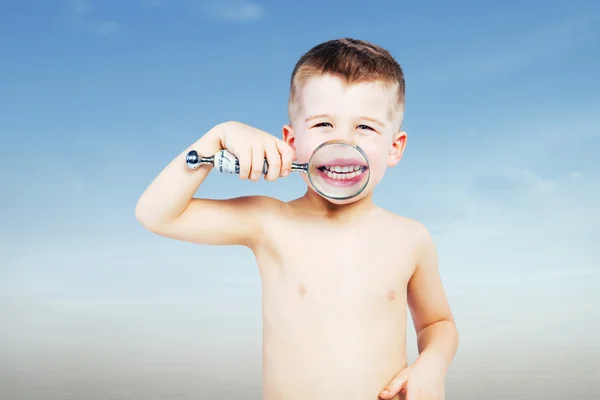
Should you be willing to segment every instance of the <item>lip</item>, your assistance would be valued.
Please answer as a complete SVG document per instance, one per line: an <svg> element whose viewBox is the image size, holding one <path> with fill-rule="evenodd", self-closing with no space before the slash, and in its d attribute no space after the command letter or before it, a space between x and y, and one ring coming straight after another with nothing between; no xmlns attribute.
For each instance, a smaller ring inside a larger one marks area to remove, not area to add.
<svg viewBox="0 0 600 400"><path fill-rule="evenodd" d="M363 167L367 167L367 166L364 160L357 159L351 158L339 158L332 160L325 164L319 166L319 168L335 166L353 166L358 165Z"/></svg>

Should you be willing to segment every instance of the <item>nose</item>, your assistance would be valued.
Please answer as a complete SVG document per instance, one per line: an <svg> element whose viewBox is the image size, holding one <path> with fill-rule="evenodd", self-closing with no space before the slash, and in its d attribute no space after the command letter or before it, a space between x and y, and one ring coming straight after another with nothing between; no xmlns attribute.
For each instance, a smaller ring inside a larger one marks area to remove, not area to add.
<svg viewBox="0 0 600 400"><path fill-rule="evenodd" d="M350 126L338 126L333 130L329 132L327 136L328 136L327 140L331 140L348 142L355 143L358 132Z"/></svg>

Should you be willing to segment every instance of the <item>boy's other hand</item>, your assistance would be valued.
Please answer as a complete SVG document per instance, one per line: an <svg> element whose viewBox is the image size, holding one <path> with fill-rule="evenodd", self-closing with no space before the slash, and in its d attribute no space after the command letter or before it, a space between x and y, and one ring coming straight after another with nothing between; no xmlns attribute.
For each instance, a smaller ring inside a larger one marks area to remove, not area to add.
<svg viewBox="0 0 600 400"><path fill-rule="evenodd" d="M435 361L424 359L419 359L413 364L400 371L380 394L380 399L391 399L398 394L402 392L406 394L405 400L445 400L445 374L443 370Z"/></svg>
<svg viewBox="0 0 600 400"><path fill-rule="evenodd" d="M268 171L264 178L268 181L275 181L278 177L287 176L291 170L292 161L294 157L294 150L284 141L266 132L242 123L234 121L230 121L221 125L219 131L219 138L221 143L221 147L227 150L233 154L238 158L240 166L240 171L239 175L242 180L249 179L255 182L259 180L262 174L264 161L266 158L268 165Z"/></svg>

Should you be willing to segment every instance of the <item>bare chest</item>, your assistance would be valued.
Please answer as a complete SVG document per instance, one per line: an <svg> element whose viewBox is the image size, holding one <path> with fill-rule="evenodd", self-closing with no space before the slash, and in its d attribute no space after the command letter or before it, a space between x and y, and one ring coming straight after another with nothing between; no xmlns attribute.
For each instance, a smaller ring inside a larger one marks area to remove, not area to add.
<svg viewBox="0 0 600 400"><path fill-rule="evenodd" d="M408 240L403 240L401 235L392 236L368 226L357 229L344 230L324 227L299 224L295 227L274 235L272 251L256 257L263 273L263 287L279 299L291 301L297 299L309 304L313 301L324 307L359 309L381 302L392 304L404 304L407 283L414 268L414 257Z"/></svg>

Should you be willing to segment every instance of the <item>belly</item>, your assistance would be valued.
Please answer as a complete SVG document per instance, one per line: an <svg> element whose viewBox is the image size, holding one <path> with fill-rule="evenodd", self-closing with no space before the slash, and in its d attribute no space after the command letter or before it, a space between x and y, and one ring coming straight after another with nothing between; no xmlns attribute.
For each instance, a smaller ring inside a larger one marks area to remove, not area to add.
<svg viewBox="0 0 600 400"><path fill-rule="evenodd" d="M348 333L344 338L337 335L306 335L301 342L295 337L282 337L275 334L266 335L263 350L263 391L265 400L284 399L288 400L301 399L336 399L377 400L379 394L396 374L406 365L405 353L397 343L402 339L384 342L369 338L363 334Z"/></svg>
<svg viewBox="0 0 600 400"><path fill-rule="evenodd" d="M393 285L387 279L385 285L363 276L349 274L333 282L320 273L318 278L312 279L308 276L289 276L263 282L263 366L263 389L264 399L337 399L376 400L381 390L406 364L406 293L401 284Z"/></svg>

